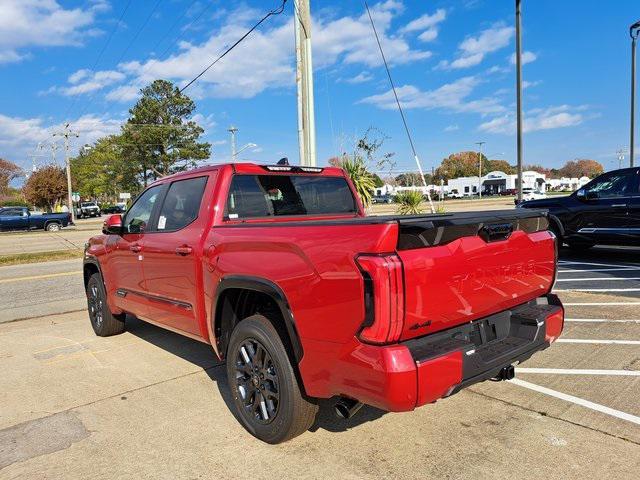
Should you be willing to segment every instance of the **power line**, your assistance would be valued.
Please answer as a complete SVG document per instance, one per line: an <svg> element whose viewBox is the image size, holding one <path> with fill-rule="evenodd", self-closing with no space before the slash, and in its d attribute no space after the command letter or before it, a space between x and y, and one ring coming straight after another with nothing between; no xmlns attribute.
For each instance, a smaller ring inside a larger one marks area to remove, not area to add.
<svg viewBox="0 0 640 480"><path fill-rule="evenodd" d="M95 72L95 70L112 39L118 29L119 29L123 19L133 0L128 0L128 1L121 13L116 23L112 29L106 41L97 56L92 66L91 70ZM76 103L78 97L76 96L65 114L65 117L68 117Z"/></svg>
<svg viewBox="0 0 640 480"><path fill-rule="evenodd" d="M168 52L177 41L181 39L188 30L191 27L206 13L213 4L213 2L209 2L193 20L183 27L182 32L177 35L169 44L166 48L158 57L162 57L168 53ZM166 35L154 46L154 50L166 39L168 35ZM185 15L189 9L190 10L192 5L194 4L196 0L193 1L186 11L185 9ZM172 30L173 26L169 29ZM184 15L180 18L184 18Z"/></svg>
<svg viewBox="0 0 640 480"><path fill-rule="evenodd" d="M240 43L246 38L265 21L270 17L274 15L278 15L282 13L287 2L287 0L283 0L279 8L270 11L264 16L240 38L233 44L229 47L202 71L178 91L181 93L206 73L211 68L235 48Z"/></svg>
<svg viewBox="0 0 640 480"><path fill-rule="evenodd" d="M376 27L367 2L365 1L365 5L371 24L375 37L390 83L402 120L418 169L425 187L427 186L419 158L417 154L411 134L400 102L397 93L390 71L377 31ZM431 196L427 193L428 200L430 205L431 212L435 213L434 207L431 201Z"/></svg>
<svg viewBox="0 0 640 480"><path fill-rule="evenodd" d="M115 63L116 67L124 58L124 57L138 38L140 34L144 29L156 11L160 4L164 0L157 0L154 6L149 14L146 18L143 23L137 30L134 35L120 55ZM94 97L92 97L85 105L81 112L79 116L80 118L85 113L89 106L93 103Z"/></svg>

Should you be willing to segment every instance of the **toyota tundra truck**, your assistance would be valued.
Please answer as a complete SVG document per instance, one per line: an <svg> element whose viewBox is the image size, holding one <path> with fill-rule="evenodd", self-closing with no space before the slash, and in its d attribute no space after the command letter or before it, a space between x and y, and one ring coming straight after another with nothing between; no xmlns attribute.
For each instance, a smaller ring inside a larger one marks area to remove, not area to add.
<svg viewBox="0 0 640 480"><path fill-rule="evenodd" d="M557 249L545 211L518 209L502 211L403 216L367 216L352 184L342 169L241 163L204 167L159 179L143 191L125 215L111 215L103 224L103 234L89 239L84 256L84 276L90 321L97 336L123 333L127 314L210 345L219 359L224 360L235 414L246 430L264 442L279 443L307 431L315 420L319 399L335 399L336 413L349 418L364 404L394 412L407 412L449 396L474 383L490 379L508 380L514 376L514 366L549 346L563 332L564 308L552 292L557 272Z"/></svg>

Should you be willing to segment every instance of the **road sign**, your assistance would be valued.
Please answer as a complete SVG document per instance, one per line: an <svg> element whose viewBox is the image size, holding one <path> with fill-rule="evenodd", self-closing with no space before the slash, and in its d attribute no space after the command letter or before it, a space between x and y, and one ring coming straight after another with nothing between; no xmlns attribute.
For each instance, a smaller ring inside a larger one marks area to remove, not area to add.
<svg viewBox="0 0 640 480"><path fill-rule="evenodd" d="M126 193L121 193L119 194L119 198L122 200L127 200L131 198L131 195L132 194L124 192Z"/></svg>
<svg viewBox="0 0 640 480"><path fill-rule="evenodd" d="M79 193L75 192L73 192L72 195L72 199L74 202L78 202L80 201L80 197Z"/></svg>

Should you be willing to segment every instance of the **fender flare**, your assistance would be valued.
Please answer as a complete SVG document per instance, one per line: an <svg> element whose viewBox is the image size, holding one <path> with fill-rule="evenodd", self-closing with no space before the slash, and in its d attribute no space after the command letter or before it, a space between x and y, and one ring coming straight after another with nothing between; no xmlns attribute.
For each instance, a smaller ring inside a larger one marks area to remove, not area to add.
<svg viewBox="0 0 640 480"><path fill-rule="evenodd" d="M561 237L560 239L564 238L565 236L565 231L564 227L562 223L557 216L554 215L550 213L548 215L550 222L557 226Z"/></svg>
<svg viewBox="0 0 640 480"><path fill-rule="evenodd" d="M291 342L293 350L293 354L296 364L300 362L303 356L303 350L292 312L286 297L282 289L275 283L264 278L244 275L230 275L221 279L216 290L212 303L211 316L211 321L212 325L211 332L215 334L219 313L220 315L218 300L227 289L242 289L255 291L268 295L277 305L283 317L287 333ZM219 352L220 356L225 353Z"/></svg>
<svg viewBox="0 0 640 480"><path fill-rule="evenodd" d="M90 264L96 267L104 283L104 278L100 264L96 257L89 255L85 254L84 258L83 259L83 277L85 284L85 286L88 279L89 278L84 278L85 276L85 267Z"/></svg>

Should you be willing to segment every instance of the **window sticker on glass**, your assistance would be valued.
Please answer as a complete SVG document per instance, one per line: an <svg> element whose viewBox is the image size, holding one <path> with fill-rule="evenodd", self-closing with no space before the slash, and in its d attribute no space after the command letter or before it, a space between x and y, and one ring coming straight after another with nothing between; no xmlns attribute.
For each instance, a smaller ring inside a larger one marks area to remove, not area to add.
<svg viewBox="0 0 640 480"><path fill-rule="evenodd" d="M161 215L159 218L158 223L158 229L161 230L165 229L166 225L166 221L167 221L166 217Z"/></svg>

